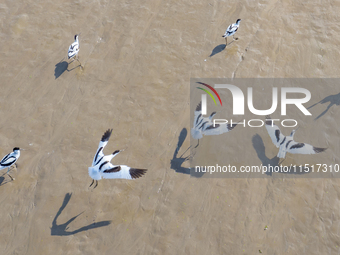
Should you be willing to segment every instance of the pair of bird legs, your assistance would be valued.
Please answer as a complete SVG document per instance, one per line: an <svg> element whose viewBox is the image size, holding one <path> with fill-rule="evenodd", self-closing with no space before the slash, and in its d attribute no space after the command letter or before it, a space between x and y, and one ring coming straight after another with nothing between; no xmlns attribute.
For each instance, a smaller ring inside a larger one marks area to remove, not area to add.
<svg viewBox="0 0 340 255"><path fill-rule="evenodd" d="M229 37L225 37L226 43L226 47L228 45L227 42L227 38ZM234 38L234 34L233 37L233 41L236 40L238 40L238 38Z"/></svg>
<svg viewBox="0 0 340 255"><path fill-rule="evenodd" d="M75 60L77 60L79 63L81 68L83 69L83 67L80 61L79 62L79 58L77 54L74 58L73 56L73 60L69 63L71 63Z"/></svg>
<svg viewBox="0 0 340 255"><path fill-rule="evenodd" d="M183 157L184 161L190 160L189 159L191 158L196 154L194 153L195 154L191 154L184 158ZM192 147L190 145L186 150L180 157L181 159L187 151ZM198 143L194 148L194 149L198 147L199 145L199 140L198 138Z"/></svg>
<svg viewBox="0 0 340 255"><path fill-rule="evenodd" d="M6 174L10 177L12 181L15 180L9 173L10 169L12 166L12 164L9 168L8 166L8 169L6 173L4 173ZM16 162L15 165L17 168ZM4 174L3 174L3 175L4 175Z"/></svg>
<svg viewBox="0 0 340 255"><path fill-rule="evenodd" d="M97 187L98 183L97 179L96 182L96 184L93 189L95 189ZM95 180L93 178L93 180L90 186L89 187L89 188L93 185Z"/></svg>

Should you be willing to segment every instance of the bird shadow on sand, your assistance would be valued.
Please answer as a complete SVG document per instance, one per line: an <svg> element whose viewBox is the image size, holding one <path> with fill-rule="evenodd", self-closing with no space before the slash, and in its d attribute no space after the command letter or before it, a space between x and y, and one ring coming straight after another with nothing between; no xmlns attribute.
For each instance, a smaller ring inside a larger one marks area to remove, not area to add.
<svg viewBox="0 0 340 255"><path fill-rule="evenodd" d="M0 175L0 186L2 186L13 181L14 180L10 180L4 181L7 179L3 176L7 174L8 173L4 173L1 177Z"/></svg>
<svg viewBox="0 0 340 255"><path fill-rule="evenodd" d="M51 235L54 236L65 236L77 234L77 233L85 231L96 228L107 226L107 225L111 224L111 221L107 221L95 222L86 226L80 228L73 231L67 231L69 227L67 226L73 221L80 215L83 213L83 212L73 217L63 224L57 225L57 220L60 215L67 205L71 198L72 194L73 193L67 193L65 196L63 203L56 215L52 223L51 231Z"/></svg>
<svg viewBox="0 0 340 255"><path fill-rule="evenodd" d="M183 157L183 156L187 151L190 147L180 156L178 158L178 153L184 142L187 136L187 129L185 128L183 128L178 139L178 143L174 153L173 157L170 162L171 168L177 172L185 174L190 174L190 168L183 167L182 164L186 161L190 159L190 155L186 156L188 157Z"/></svg>
<svg viewBox="0 0 340 255"><path fill-rule="evenodd" d="M262 164L262 166L265 166L274 168L281 165L282 164L279 165L280 158L276 156L272 158L271 159L266 156L264 143L260 135L257 134L252 137L252 143L255 150L259 159L261 160ZM289 166L286 166L288 167L284 170L288 170L281 174L305 174L309 172L306 172L307 168L297 169L293 167ZM271 169L264 173L270 176L271 176L274 171Z"/></svg>
<svg viewBox="0 0 340 255"><path fill-rule="evenodd" d="M186 128L183 128L180 134L178 139L178 143L174 153L173 157L170 162L170 165L171 169L175 170L176 172L191 175L192 177L196 177L198 178L202 177L205 173L191 173L191 172L190 168L184 167L182 165L184 162L190 160L191 155L189 154L188 156L184 157L184 153L185 155L189 149L190 151L191 146L186 150L182 154L182 155L178 157L178 154L186 138L188 133Z"/></svg>
<svg viewBox="0 0 340 255"><path fill-rule="evenodd" d="M217 46L212 50L212 51L211 55L208 57L212 57L217 54L221 52L226 48L226 44L221 44Z"/></svg>
<svg viewBox="0 0 340 255"><path fill-rule="evenodd" d="M212 51L212 52L209 57L212 57L217 54L221 52L226 49L226 47L233 43L235 41L239 39L237 38L236 38L227 44L221 44L215 47Z"/></svg>
<svg viewBox="0 0 340 255"><path fill-rule="evenodd" d="M328 110L334 105L340 105L340 93L339 93L335 95L331 95L326 97L322 100L320 102L316 103L313 105L307 108L308 109L312 108L317 105L320 104L324 104L329 102L329 104L325 110L318 116L314 119L316 120L318 119L327 113Z"/></svg>
<svg viewBox="0 0 340 255"><path fill-rule="evenodd" d="M54 72L55 79L59 78L65 71L68 71L69 72L79 67L80 65L77 66L69 70L68 69L69 63L65 61L64 61L57 63L55 66L55 74ZM71 63L74 61L72 60L70 63Z"/></svg>

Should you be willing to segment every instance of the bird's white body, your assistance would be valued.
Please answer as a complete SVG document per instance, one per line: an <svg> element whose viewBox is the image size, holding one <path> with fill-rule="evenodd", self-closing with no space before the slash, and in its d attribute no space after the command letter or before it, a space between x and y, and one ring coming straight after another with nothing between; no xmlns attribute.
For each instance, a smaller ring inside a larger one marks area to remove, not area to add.
<svg viewBox="0 0 340 255"><path fill-rule="evenodd" d="M144 169L139 169L131 168L125 165L113 165L110 161L121 152L117 150L113 153L109 155L104 156L103 150L107 144L109 139L112 132L112 129L106 131L103 136L100 142L92 163L92 166L88 168L89 175L92 179L97 181L103 178L108 179L135 179L141 177L148 170Z"/></svg>
<svg viewBox="0 0 340 255"><path fill-rule="evenodd" d="M199 103L197 107L196 107L194 119L193 127L191 130L191 134L194 139L200 139L205 135L219 135L228 132L233 129L236 125L236 124L231 125L229 124L215 124L215 127L212 120L212 119L216 112L214 112L208 117L203 117L202 114L201 107L201 103Z"/></svg>
<svg viewBox="0 0 340 255"><path fill-rule="evenodd" d="M310 144L302 143L295 142L293 138L296 130L293 130L289 136L284 136L281 132L278 126L274 124L270 117L271 116L266 116L266 128L271 139L274 144L278 149L279 147L279 151L277 155L278 158L285 158L287 152L294 154L314 154L319 153L325 150L327 149L325 148L318 148L311 145Z"/></svg>
<svg viewBox="0 0 340 255"><path fill-rule="evenodd" d="M80 36L76 35L75 36L75 41L69 46L68 55L68 59L75 57L78 54L79 50L79 42L78 37Z"/></svg>
<svg viewBox="0 0 340 255"><path fill-rule="evenodd" d="M236 23L229 25L228 28L227 27L225 34L221 37L226 37L233 36L235 34L239 27L239 24L241 20L239 18L236 22Z"/></svg>
<svg viewBox="0 0 340 255"><path fill-rule="evenodd" d="M14 164L16 163L16 162L20 156L20 149L17 147L15 147L12 152L8 154L4 157L2 159L0 162L0 170L7 168L8 168L7 173L9 177L13 180L14 180L9 174L10 167Z"/></svg>
<svg viewBox="0 0 340 255"><path fill-rule="evenodd" d="M103 178L108 179L133 179L129 172L130 169L131 168L125 165L116 166L110 163L108 163L102 168L94 167L90 167L88 168L90 177L95 180L99 180ZM116 172L108 173L103 172L108 169L119 168L117 167L121 167L120 171Z"/></svg>
<svg viewBox="0 0 340 255"><path fill-rule="evenodd" d="M20 150L16 150L8 154L4 157L3 158L0 162L0 170L4 169L11 166L17 161L20 156Z"/></svg>

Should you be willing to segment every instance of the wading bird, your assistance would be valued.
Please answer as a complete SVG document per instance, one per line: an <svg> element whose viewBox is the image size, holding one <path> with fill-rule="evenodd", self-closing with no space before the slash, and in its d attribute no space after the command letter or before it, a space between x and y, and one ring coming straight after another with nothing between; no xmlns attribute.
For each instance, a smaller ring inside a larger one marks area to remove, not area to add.
<svg viewBox="0 0 340 255"><path fill-rule="evenodd" d="M278 149L279 147L279 151L277 155L278 158L285 158L287 152L294 154L314 154L322 152L326 150L328 148L318 148L311 145L310 144L302 143L295 142L293 139L294 133L295 135L296 130L293 130L289 136L284 136L281 132L278 126L273 123L273 121L269 115L267 115L266 118L266 128L271 139L274 144Z"/></svg>
<svg viewBox="0 0 340 255"><path fill-rule="evenodd" d="M233 36L233 40L235 40L234 35L238 29L239 28L239 24L241 20L242 19L237 19L236 23L229 25L229 27L227 29L225 33L222 37L224 37L226 41L226 46L227 44L227 37L232 36ZM236 40L238 39L237 37Z"/></svg>
<svg viewBox="0 0 340 255"><path fill-rule="evenodd" d="M79 35L81 34L76 34L74 38L75 38L75 41L69 46L68 55L68 59L74 58L74 59L78 61L81 67L82 68L83 68L80 62L78 57L79 47Z"/></svg>
<svg viewBox="0 0 340 255"><path fill-rule="evenodd" d="M120 150L116 150L116 151L109 155L104 156L103 150L107 144L113 130L108 129L103 135L92 163L92 166L88 168L89 175L93 180L89 188L93 185L94 181L96 181L96 184L94 188L96 188L98 184L98 180L103 178L108 179L134 179L138 178L142 176L146 173L147 169L141 169L131 168L125 165L114 165L110 163L113 158L120 153Z"/></svg>
<svg viewBox="0 0 340 255"><path fill-rule="evenodd" d="M6 155L0 162L0 170L5 169L3 168L8 168L7 173L7 175L12 179L10 180L14 180L10 174L9 175L10 167L16 162L20 156L20 148L16 147L15 147L12 152Z"/></svg>
<svg viewBox="0 0 340 255"><path fill-rule="evenodd" d="M212 119L216 113L217 112L213 112L209 117L203 117L201 107L202 103L200 102L197 106L194 115L194 120L193 127L191 130L191 134L194 139L198 139L198 143L195 148L199 145L199 139L200 139L205 135L219 135L228 132L234 128L237 124L215 124L215 126L212 120Z"/></svg>

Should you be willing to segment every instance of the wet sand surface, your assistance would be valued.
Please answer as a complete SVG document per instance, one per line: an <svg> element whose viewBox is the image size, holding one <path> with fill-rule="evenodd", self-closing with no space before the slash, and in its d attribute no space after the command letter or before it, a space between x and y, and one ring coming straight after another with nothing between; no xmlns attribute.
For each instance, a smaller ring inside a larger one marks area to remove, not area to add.
<svg viewBox="0 0 340 255"><path fill-rule="evenodd" d="M259 250L264 254L339 254L340 183L338 179L220 179L190 178L186 171L189 164L178 158L190 145L189 86L191 77L225 77L248 78L261 77L290 78L339 77L339 19L340 3L335 1L259 1L255 2L223 1L72 1L3 1L0 5L0 87L0 155L4 155L17 146L24 149L18 162L18 168L11 171L13 182L5 175L0 178L0 240L1 254L259 254ZM320 160L332 158L332 163L339 163L339 87L335 86L326 90L320 87L318 95L313 94L310 105L327 99L311 108L313 116L323 115L314 122L316 126L298 134L302 142L313 135L314 130L323 134L313 138L319 147L329 147L327 152L318 155ZM91 163L102 135L109 127L114 129L105 153L126 149L114 159L113 163L148 169L147 175L135 181L117 180L100 180L97 189L87 189L91 182L87 169ZM67 50L75 34L81 32L79 60L85 67L80 69L76 60L68 65ZM239 39L224 47L223 33L229 24L235 22L237 18L243 19L236 35ZM271 144L265 151L273 158L278 150ZM262 135L265 145L270 144L269 136ZM180 139L179 155L174 154ZM239 144L237 149L244 150L244 144Z"/></svg>

